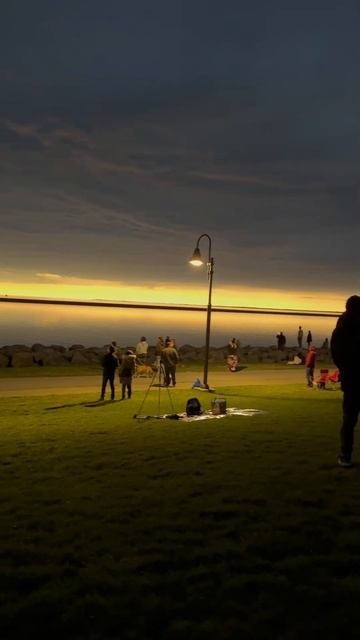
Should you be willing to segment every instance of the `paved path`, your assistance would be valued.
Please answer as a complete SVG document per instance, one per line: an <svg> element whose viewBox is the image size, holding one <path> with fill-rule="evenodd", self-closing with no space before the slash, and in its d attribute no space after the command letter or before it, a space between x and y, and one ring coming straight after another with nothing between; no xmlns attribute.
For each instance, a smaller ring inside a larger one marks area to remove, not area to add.
<svg viewBox="0 0 360 640"><path fill-rule="evenodd" d="M24 378L6 378L0 379L0 397L23 396L32 396L73 394L94 393L95 397L99 394L101 383L101 375L94 376L75 376ZM214 387L245 385L278 384L288 384L305 383L305 368L288 367L290 369L268 370L251 370L245 369L239 372L233 373L226 371L213 372L209 376L209 384ZM200 377L199 372L183 371L179 370L177 377L177 388L184 389L190 389L195 378ZM133 390L145 390L151 382L151 378L135 378L133 382Z"/></svg>

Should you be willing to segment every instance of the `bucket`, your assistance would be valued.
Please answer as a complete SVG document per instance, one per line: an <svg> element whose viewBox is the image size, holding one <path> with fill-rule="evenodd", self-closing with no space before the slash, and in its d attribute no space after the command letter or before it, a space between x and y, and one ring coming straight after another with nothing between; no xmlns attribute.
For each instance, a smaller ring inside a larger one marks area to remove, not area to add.
<svg viewBox="0 0 360 640"><path fill-rule="evenodd" d="M226 414L226 400L222 398L216 398L211 401L211 407L213 415L219 415Z"/></svg>

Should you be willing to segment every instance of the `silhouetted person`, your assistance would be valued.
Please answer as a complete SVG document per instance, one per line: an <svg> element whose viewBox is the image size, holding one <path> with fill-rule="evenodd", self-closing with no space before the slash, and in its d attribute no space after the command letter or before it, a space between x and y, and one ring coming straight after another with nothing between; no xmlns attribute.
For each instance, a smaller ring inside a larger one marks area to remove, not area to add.
<svg viewBox="0 0 360 640"><path fill-rule="evenodd" d="M309 349L313 339L312 338L312 334L310 330L309 329L306 340L308 348Z"/></svg>
<svg viewBox="0 0 360 640"><path fill-rule="evenodd" d="M111 400L114 400L115 396L115 391L114 380L116 368L118 367L118 360L115 354L115 346L111 345L107 354L103 358L102 362L103 370L103 375L101 393L100 399L104 401L107 383L109 382L110 387L111 391Z"/></svg>
<svg viewBox="0 0 360 640"><path fill-rule="evenodd" d="M286 338L282 331L276 336L277 340L277 346L278 350L284 350L286 343Z"/></svg>
<svg viewBox="0 0 360 640"><path fill-rule="evenodd" d="M321 348L325 350L328 350L329 348L329 342L328 338L325 338L324 342L323 343Z"/></svg>
<svg viewBox="0 0 360 640"><path fill-rule="evenodd" d="M301 326L299 326L298 331L297 337L298 345L299 349L302 349L303 335L303 330Z"/></svg>
<svg viewBox="0 0 360 640"><path fill-rule="evenodd" d="M343 393L343 416L340 434L340 453L338 459L339 465L343 467L352 467L352 454L354 439L354 430L358 420L360 409L360 299L359 295L353 295L346 301L346 310L340 317L332 334L330 345L333 359L340 372L341 386Z"/></svg>
<svg viewBox="0 0 360 640"><path fill-rule="evenodd" d="M161 359L164 367L165 379L165 385L169 386L171 382L173 387L176 385L176 367L179 361L178 351L173 346L174 344L172 340L169 340L169 344L163 350L161 355Z"/></svg>
<svg viewBox="0 0 360 640"><path fill-rule="evenodd" d="M125 352L119 367L120 382L122 389L122 399L125 400L125 393L127 390L127 396L130 400L132 393L132 378L135 372L135 365L136 355L130 349Z"/></svg>

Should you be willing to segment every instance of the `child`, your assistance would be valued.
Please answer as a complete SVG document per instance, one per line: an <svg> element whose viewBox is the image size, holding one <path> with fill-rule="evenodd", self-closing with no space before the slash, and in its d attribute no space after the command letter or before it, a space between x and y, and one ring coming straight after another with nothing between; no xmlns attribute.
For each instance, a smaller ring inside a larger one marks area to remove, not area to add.
<svg viewBox="0 0 360 640"><path fill-rule="evenodd" d="M135 372L135 364L136 356L131 350L127 350L124 356L120 365L119 373L120 377L120 382L122 386L122 399L125 399L125 392L127 388L127 395L130 400L132 392L132 377Z"/></svg>
<svg viewBox="0 0 360 640"><path fill-rule="evenodd" d="M306 374L307 386L309 387L313 387L314 371L315 367L316 355L316 349L314 346L310 346L305 359Z"/></svg>
<svg viewBox="0 0 360 640"><path fill-rule="evenodd" d="M109 382L111 391L111 400L115 400L115 390L114 383L115 371L119 364L117 358L115 354L115 346L111 345L107 354L103 358L102 362L103 370L103 375L101 393L100 400L104 400L107 382Z"/></svg>

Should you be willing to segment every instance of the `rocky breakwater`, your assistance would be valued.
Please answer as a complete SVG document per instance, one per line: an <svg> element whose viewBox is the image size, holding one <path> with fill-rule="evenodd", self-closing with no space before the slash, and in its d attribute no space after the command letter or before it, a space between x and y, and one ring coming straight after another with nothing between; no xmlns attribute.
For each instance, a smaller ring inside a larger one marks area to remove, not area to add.
<svg viewBox="0 0 360 640"><path fill-rule="evenodd" d="M10 367L17 368L37 366L57 366L86 365L100 366L102 357L107 352L107 345L100 347L86 347L80 344L75 344L69 347L65 347L61 345L53 345L47 346L37 343L31 346L23 345L8 345L0 348L0 367ZM275 346L263 347L255 347L248 345L239 349L238 356L241 364L263 363L267 364L278 363L284 363L292 360L299 350L295 347L289 347L280 352ZM185 364L204 360L205 352L205 347L198 347L185 344L178 348L181 362ZM209 363L225 362L228 350L225 345L224 347L211 347L209 353ZM317 349L317 363L329 362L331 359L329 349ZM155 347L151 346L149 350L149 362L153 361L155 357ZM133 346L121 348L123 352L128 348L136 349Z"/></svg>
<svg viewBox="0 0 360 640"><path fill-rule="evenodd" d="M0 348L0 367L4 367L19 368L33 366L59 366L82 365L100 365L102 356L106 353L107 347L86 347L76 344L68 348L61 345L53 345L47 346L37 343L31 346L24 345L8 345Z"/></svg>
<svg viewBox="0 0 360 640"><path fill-rule="evenodd" d="M292 360L299 352L298 347L288 347L281 351L275 346L263 347L256 347L248 345L238 349L238 356L240 364L248 364L263 363L267 364L280 363L285 363ZM200 361L204 359L205 351L205 347L196 347L189 345L184 345L179 348L179 354L182 362ZM227 354L227 346L217 348L211 347L209 351L209 362L221 362L226 360ZM329 349L317 349L317 363L331 362L331 355ZM306 355L306 350L302 350L303 357Z"/></svg>

